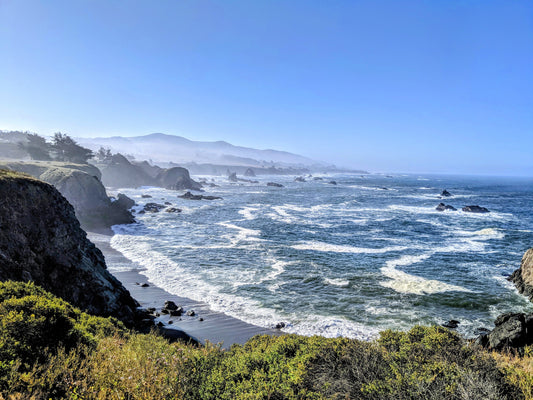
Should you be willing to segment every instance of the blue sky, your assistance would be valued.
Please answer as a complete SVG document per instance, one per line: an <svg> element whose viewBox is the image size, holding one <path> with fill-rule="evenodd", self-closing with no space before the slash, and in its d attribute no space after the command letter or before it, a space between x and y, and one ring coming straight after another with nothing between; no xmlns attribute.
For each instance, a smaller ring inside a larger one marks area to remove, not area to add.
<svg viewBox="0 0 533 400"><path fill-rule="evenodd" d="M180 135L196 140L224 140L238 145L286 150L341 165L378 171L505 174L533 176L533 1L480 1L356 1L199 0L145 1L53 1L0 0L0 129L23 129L47 135L60 130L73 136L135 136L158 132Z"/></svg>

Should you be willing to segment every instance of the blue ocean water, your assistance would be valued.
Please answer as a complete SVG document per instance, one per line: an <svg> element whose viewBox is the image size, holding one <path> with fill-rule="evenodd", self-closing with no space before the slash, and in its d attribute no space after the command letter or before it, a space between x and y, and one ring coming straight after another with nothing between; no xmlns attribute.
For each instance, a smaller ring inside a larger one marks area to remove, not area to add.
<svg viewBox="0 0 533 400"><path fill-rule="evenodd" d="M407 329L416 324L440 324L451 319L460 321L458 331L469 337L480 327L491 328L496 315L510 311L533 311L533 307L505 278L519 266L523 252L533 245L533 179L453 176L373 175L331 175L318 180L308 177L306 182L294 182L294 177L258 177L259 183L230 184L225 177L204 177L220 186L208 189L208 194L222 196L223 200L197 201L178 199L179 192L156 188L124 189L119 191L135 199L141 209L146 202L170 203L182 209L181 213L160 212L137 215L138 224L117 226L111 244L134 262L151 281L172 293L208 303L211 308L260 326L269 327L285 321L284 331L310 335L370 338L386 328ZM480 205L491 210L486 214L467 213L460 209L466 205ZM455 206L459 211L435 211L440 201ZM283 183L284 188L266 187L268 181ZM443 189L447 189L453 197L439 198ZM141 194L150 194L153 198L141 198Z"/></svg>

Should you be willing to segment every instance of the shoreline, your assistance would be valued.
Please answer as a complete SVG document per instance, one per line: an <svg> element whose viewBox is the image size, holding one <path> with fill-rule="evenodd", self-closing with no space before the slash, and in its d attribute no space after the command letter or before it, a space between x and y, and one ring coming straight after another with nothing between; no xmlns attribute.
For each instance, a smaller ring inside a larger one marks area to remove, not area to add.
<svg viewBox="0 0 533 400"><path fill-rule="evenodd" d="M185 312L191 310L195 311L195 316L170 317L169 315L161 315L155 319L155 323L161 322L166 336L179 337L184 334L203 344L208 342L216 344L222 342L222 348L228 348L233 344L243 344L253 336L262 334L275 335L285 334L278 330L266 328L250 324L220 312L212 311L207 304L173 294L160 287L156 286L141 272L145 269L139 267L121 253L111 247L110 240L113 235L112 232L104 231L94 232L87 232L87 238L97 246L103 253L109 270L124 286L143 308L156 308L158 312L164 305L165 301L172 301L183 308ZM120 267L121 271L113 271L113 265ZM148 283L149 287L142 287L142 283Z"/></svg>

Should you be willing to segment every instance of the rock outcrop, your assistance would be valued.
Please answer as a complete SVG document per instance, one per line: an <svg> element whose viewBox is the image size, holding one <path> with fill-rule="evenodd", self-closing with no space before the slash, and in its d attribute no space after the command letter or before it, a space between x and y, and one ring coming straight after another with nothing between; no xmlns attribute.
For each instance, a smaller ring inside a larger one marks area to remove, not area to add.
<svg viewBox="0 0 533 400"><path fill-rule="evenodd" d="M155 178L148 173L147 172L147 168L144 164L140 165L133 164L124 156L118 153L112 156L110 162L98 165L102 172L102 181L104 185L108 187L125 188L136 188L142 186L156 186Z"/></svg>
<svg viewBox="0 0 533 400"><path fill-rule="evenodd" d="M245 176L250 177L255 177L256 175L253 169L252 168L248 168L244 173Z"/></svg>
<svg viewBox="0 0 533 400"><path fill-rule="evenodd" d="M442 197L450 197L453 195L445 189L444 189L441 194Z"/></svg>
<svg viewBox="0 0 533 400"><path fill-rule="evenodd" d="M437 211L456 211L456 208L450 205L447 205L443 203L439 203L437 207L436 208Z"/></svg>
<svg viewBox="0 0 533 400"><path fill-rule="evenodd" d="M189 172L187 169L180 167L174 167L162 171L157 175L156 180L159 186L167 189L176 190L193 190L202 191L202 185L190 178Z"/></svg>
<svg viewBox="0 0 533 400"><path fill-rule="evenodd" d="M513 282L517 288L519 292L525 295L533 302L533 248L528 249L522 257L521 263L521 267L516 270L513 273L508 279Z"/></svg>
<svg viewBox="0 0 533 400"><path fill-rule="evenodd" d="M533 314L515 313L506 313L499 316L494 322L495 328L489 333L478 338L478 343L493 350L516 349L522 349L524 346L533 344Z"/></svg>
<svg viewBox="0 0 533 400"><path fill-rule="evenodd" d="M271 182L269 182L265 185L272 187L278 187L280 188L285 186L279 183Z"/></svg>
<svg viewBox="0 0 533 400"><path fill-rule="evenodd" d="M471 206L466 206L462 208L462 211L466 212L477 213L486 213L490 212L487 208L476 205L469 205Z"/></svg>
<svg viewBox="0 0 533 400"><path fill-rule="evenodd" d="M135 311L138 305L121 283L108 272L103 255L87 238L76 217L73 206L51 185L23 174L2 170L0 176L0 280L33 281L38 285L78 307L92 314L117 317L130 326L134 325L139 314Z"/></svg>
<svg viewBox="0 0 533 400"><path fill-rule="evenodd" d="M105 188L100 180L100 172L96 167L85 164L73 164L57 162L7 162L0 164L0 168L27 173L36 178L55 186L59 191L73 206L77 217L85 229L94 229L107 228L116 224L125 224L134 222L134 218L127 208L123 206L123 202L112 202L107 195Z"/></svg>

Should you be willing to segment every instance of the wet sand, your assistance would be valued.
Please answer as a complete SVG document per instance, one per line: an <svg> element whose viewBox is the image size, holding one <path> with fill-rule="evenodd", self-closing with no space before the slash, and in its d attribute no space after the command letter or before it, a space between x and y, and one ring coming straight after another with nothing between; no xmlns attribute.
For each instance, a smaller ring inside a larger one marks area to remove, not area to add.
<svg viewBox="0 0 533 400"><path fill-rule="evenodd" d="M110 271L126 288L142 307L147 308L153 307L160 311L166 301L170 300L183 307L185 311L194 310L195 316L172 317L165 315L156 318L156 322L161 321L167 328L182 331L191 337L202 343L208 341L212 343L221 343L223 348L227 348L236 343L243 344L251 337L261 334L279 335L283 333L277 330L264 328L247 323L222 313L210 310L207 304L171 294L163 289L154 285L142 274L143 268L132 262L110 246L111 234L89 232L88 237L103 253ZM149 287L142 287L143 283L148 283ZM120 267L120 273L114 270Z"/></svg>

